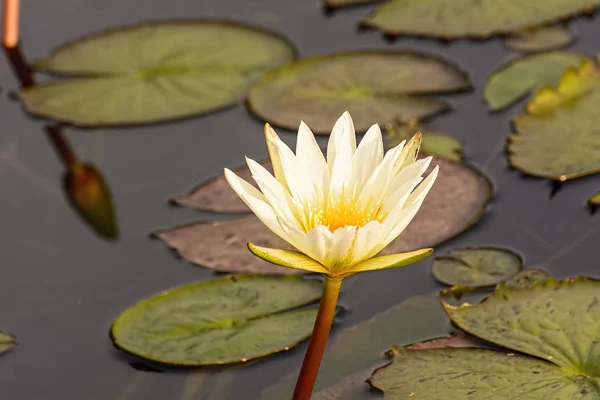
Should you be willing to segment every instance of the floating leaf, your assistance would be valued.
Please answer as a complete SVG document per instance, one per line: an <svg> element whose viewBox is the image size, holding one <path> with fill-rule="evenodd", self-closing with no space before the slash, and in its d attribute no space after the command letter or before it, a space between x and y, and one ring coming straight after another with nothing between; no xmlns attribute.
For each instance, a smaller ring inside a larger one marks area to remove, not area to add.
<svg viewBox="0 0 600 400"><path fill-rule="evenodd" d="M435 278L442 283L450 286L459 285L477 287L486 287L495 285L509 278L521 270L523 262L521 257L517 254L509 250L496 248L479 247L481 248L470 248L451 251L450 256L436 257L433 263L432 271Z"/></svg>
<svg viewBox="0 0 600 400"><path fill-rule="evenodd" d="M435 158L432 165L440 164L440 176L426 198L420 211L405 231L380 254L400 253L434 246L459 234L477 222L482 215L491 195L491 184L480 172L466 165ZM222 272L254 272L283 274L298 273L299 271L273 265L257 258L248 251L247 245L249 241L258 246L286 249L293 249L288 244L268 229L254 215L249 217L209 222L199 222L158 231L153 234L175 250L183 257L190 262ZM216 187L225 185L214 183L218 180L224 181L224 177L220 176L210 183ZM195 193L193 198L198 199L203 196ZM228 200L223 200L223 204L234 204ZM229 196L238 196L229 189ZM229 211L241 211L237 207ZM202 191L210 186L201 186Z"/></svg>
<svg viewBox="0 0 600 400"><path fill-rule="evenodd" d="M600 349L597 345L600 335L596 322L600 317L599 293L600 281L579 277L561 281L550 278L543 282L516 289L502 285L490 296L478 305L464 305L460 307L445 305L446 311L454 323L467 332L490 342L511 349L510 353L473 348L419 350L395 349L394 362L376 371L369 383L384 391L386 399L403 399L408 397L423 400L436 400L442 398L471 398L497 400L516 398L527 400L549 399L564 400L600 399Z"/></svg>
<svg viewBox="0 0 600 400"><path fill-rule="evenodd" d="M550 278L543 282L520 289L513 289L502 285L484 301L477 305L465 305L458 307L445 305L446 311L454 323L466 332L490 342L507 348L547 360L570 371L575 375L590 376L600 373L600 331L595 324L600 318L600 281L582 277L578 277L560 281Z"/></svg>
<svg viewBox="0 0 600 400"><path fill-rule="evenodd" d="M393 362L375 372L369 383L384 392L386 400L413 399L417 400L468 399L504 400L509 399L536 400L548 399L559 400L578 400L597 399L597 394L587 395L598 392L590 385L581 384L580 379L568 379L566 374L551 364L534 358L484 349L449 348L445 349L419 350L395 349Z"/></svg>
<svg viewBox="0 0 600 400"><path fill-rule="evenodd" d="M323 6L328 9L335 9L345 7L376 3L384 0L323 0Z"/></svg>
<svg viewBox="0 0 600 400"><path fill-rule="evenodd" d="M506 286L514 289L529 286L535 284L542 283L549 279L550 275L544 271L536 268L529 268L518 272L503 283Z"/></svg>
<svg viewBox="0 0 600 400"><path fill-rule="evenodd" d="M567 52L551 52L524 57L514 60L496 70L488 79L484 91L484 97L491 110L495 111L502 110L522 98L532 90L538 89L545 85L558 83L563 72L570 66L576 66L586 59L585 55Z"/></svg>
<svg viewBox="0 0 600 400"><path fill-rule="evenodd" d="M600 5L600 0L532 0L525 2L518 0L453 0L451 4L444 0L391 0L378 7L370 16L363 20L362 25L377 28L393 35L412 35L438 37L446 39L451 39L457 37L473 37L486 38L495 34L516 32L537 25L545 24L566 16L582 12L591 12Z"/></svg>
<svg viewBox="0 0 600 400"><path fill-rule="evenodd" d="M575 38L573 34L567 27L557 26L549 26L536 29L523 31L512 37L505 40L506 46L514 50L527 53L552 50L565 47L573 42Z"/></svg>
<svg viewBox="0 0 600 400"><path fill-rule="evenodd" d="M64 177L64 185L66 194L70 202L84 220L100 235L106 238L113 239L117 238L119 234L116 216L112 199L112 195L109 188L100 172L93 165L83 164L75 164L68 169Z"/></svg>
<svg viewBox="0 0 600 400"><path fill-rule="evenodd" d="M600 136L598 128L600 124L600 115L597 111L600 106L600 76L598 67L588 59L577 69L569 67L560 79L557 89L546 87L539 90L527 105L527 112L519 116L513 121L514 131L508 138L508 150L510 164L520 171L531 176L542 177L557 181L564 181L600 172Z"/></svg>
<svg viewBox="0 0 600 400"><path fill-rule="evenodd" d="M407 345L427 339L434 339L448 334L452 329L435 295L422 295L414 297L394 306L370 319L361 322L354 326L337 333L330 339L320 368L312 400L328 400L339 399L350 400L350 398L363 399L368 388L364 380L371 375L374 368L390 362L383 355L393 345ZM298 372L294 371L272 386L264 390L260 398L262 400L279 400L291 397Z"/></svg>
<svg viewBox="0 0 600 400"><path fill-rule="evenodd" d="M211 365L243 362L289 349L310 336L317 312L317 307L297 309L320 298L322 285L320 281L291 276L285 277L250 275L239 275L201 282L169 290L157 296L141 301L121 314L114 322L111 328L111 336L115 345L128 353L160 363L189 366Z"/></svg>
<svg viewBox="0 0 600 400"><path fill-rule="evenodd" d="M82 37L57 48L47 57L35 63L37 69L70 77L20 90L18 96L28 111L36 115L82 126L112 125L153 123L197 115L226 107L243 99L250 84L266 71L287 63L295 58L295 51L292 45L281 36L256 28L232 22L202 20L161 23L147 23L115 29Z"/></svg>
<svg viewBox="0 0 600 400"><path fill-rule="evenodd" d="M445 134L432 132L428 126L421 125L416 122L412 122L408 124L398 124L386 126L385 140L387 148L391 148L399 144L404 140L409 140L417 132L421 132L423 136L422 138L421 151L425 153L443 158L450 161L459 162L463 159L462 144L457 139Z"/></svg>
<svg viewBox="0 0 600 400"><path fill-rule="evenodd" d="M317 56L295 62L264 75L249 91L247 103L251 112L274 125L295 131L302 119L315 133L329 135L333 123L345 110L351 113L357 132L364 132L374 123L386 124L397 120L420 119L442 112L450 107L446 102L423 97L425 95L463 91L471 88L467 74L451 63L427 54L402 51L357 51L324 56Z"/></svg>
<svg viewBox="0 0 600 400"><path fill-rule="evenodd" d="M0 331L0 355L9 351L15 347L17 343L16 342L16 338L12 335L8 333Z"/></svg>

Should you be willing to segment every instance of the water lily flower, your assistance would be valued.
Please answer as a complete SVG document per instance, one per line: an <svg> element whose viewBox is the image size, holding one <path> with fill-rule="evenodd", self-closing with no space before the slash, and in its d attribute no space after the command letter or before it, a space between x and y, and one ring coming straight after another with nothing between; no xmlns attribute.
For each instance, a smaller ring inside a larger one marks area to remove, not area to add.
<svg viewBox="0 0 600 400"><path fill-rule="evenodd" d="M423 175L431 162L431 157L416 161L422 137L418 132L408 143L402 142L384 155L382 135L378 125L372 125L357 147L354 126L349 113L345 112L334 125L325 157L308 126L302 122L299 128L295 155L280 139L269 124L265 124L265 136L274 173L273 175L257 162L247 158L248 165L259 190L225 168L226 179L237 194L266 226L297 249L297 251L267 248L248 243L249 250L262 259L281 266L325 274L324 288L317 317L293 396L293 400L310 400L336 309L337 301L343 279L358 272L409 265L430 255L434 249L427 248L405 253L377 256L391 241L397 238L416 215L438 174L438 166L423 180Z"/></svg>
<svg viewBox="0 0 600 400"><path fill-rule="evenodd" d="M372 125L357 147L353 123L349 113L345 112L335 124L329 140L326 158L319 147L312 132L304 122L300 124L295 154L277 135L269 124L265 124L265 137L274 172L274 176L256 161L247 158L247 163L260 191L228 169L224 169L226 179L237 194L265 225L281 238L295 247L298 251L265 248L248 243L249 249L256 255L272 263L286 267L321 273L331 278L341 279L358 272L395 267L411 264L430 255L433 249L422 249L406 253L375 257L379 252L400 235L417 213L438 174L438 166L425 178L422 177L431 162L431 157L416 161L421 139L420 132L408 143L402 142L384 155L382 135L378 125Z"/></svg>

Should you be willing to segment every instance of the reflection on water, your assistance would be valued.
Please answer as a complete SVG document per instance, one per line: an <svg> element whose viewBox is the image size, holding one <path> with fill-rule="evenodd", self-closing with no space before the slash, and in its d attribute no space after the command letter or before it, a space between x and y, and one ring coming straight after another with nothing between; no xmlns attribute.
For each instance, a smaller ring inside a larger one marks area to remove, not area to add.
<svg viewBox="0 0 600 400"><path fill-rule="evenodd" d="M86 224L97 234L105 239L116 240L119 235L117 220L111 191L102 174L94 165L79 161L72 148L62 133L62 125L46 125L45 130L48 138L65 169L63 175L63 190L71 206ZM26 88L35 85L33 74L26 62L20 47L4 47L5 53L10 64L22 87Z"/></svg>

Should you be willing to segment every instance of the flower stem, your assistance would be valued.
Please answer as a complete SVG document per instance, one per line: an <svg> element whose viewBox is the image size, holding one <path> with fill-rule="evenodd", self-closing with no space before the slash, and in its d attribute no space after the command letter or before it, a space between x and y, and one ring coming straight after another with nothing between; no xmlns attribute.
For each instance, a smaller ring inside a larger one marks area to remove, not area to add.
<svg viewBox="0 0 600 400"><path fill-rule="evenodd" d="M293 396L293 400L310 400L329 334L335 313L338 298L342 282L341 279L336 280L326 277L324 287L316 320L305 357L302 365Z"/></svg>

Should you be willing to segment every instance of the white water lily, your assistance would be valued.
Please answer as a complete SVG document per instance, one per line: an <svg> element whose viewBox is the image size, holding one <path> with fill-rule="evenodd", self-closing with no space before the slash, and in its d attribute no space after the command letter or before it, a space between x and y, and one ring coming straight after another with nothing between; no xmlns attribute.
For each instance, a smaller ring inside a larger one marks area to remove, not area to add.
<svg viewBox="0 0 600 400"><path fill-rule="evenodd" d="M437 165L425 180L422 176L431 162L431 157L416 160L421 141L420 133L390 150L384 155L382 135L378 125L373 125L367 132L357 148L354 126L350 115L346 111L333 126L325 158L308 126L302 122L299 128L295 154L277 135L269 124L265 124L265 137L274 172L274 176L256 161L247 158L249 169L260 190L240 178L229 169L225 169L226 179L237 194L265 225L280 237L295 247L298 251L266 248L248 244L250 250L256 255L272 263L287 267L321 273L331 278L340 279L358 272L408 265L430 255L433 249L423 249L405 253L374 257L400 235L417 213L438 174Z"/></svg>

